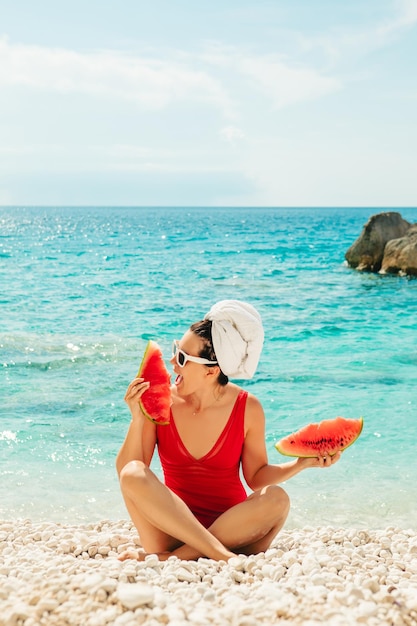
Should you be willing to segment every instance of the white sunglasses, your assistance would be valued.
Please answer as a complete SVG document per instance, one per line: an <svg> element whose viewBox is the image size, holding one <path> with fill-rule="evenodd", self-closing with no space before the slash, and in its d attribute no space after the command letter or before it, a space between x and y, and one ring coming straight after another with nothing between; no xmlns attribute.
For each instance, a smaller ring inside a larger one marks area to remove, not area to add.
<svg viewBox="0 0 417 626"><path fill-rule="evenodd" d="M209 365L213 365L217 364L217 361L211 361L207 359L201 357L197 357L189 355L185 352L179 348L179 341L175 340L172 345L172 354L176 359L178 366L182 368L186 365L187 361L190 361L195 363Z"/></svg>

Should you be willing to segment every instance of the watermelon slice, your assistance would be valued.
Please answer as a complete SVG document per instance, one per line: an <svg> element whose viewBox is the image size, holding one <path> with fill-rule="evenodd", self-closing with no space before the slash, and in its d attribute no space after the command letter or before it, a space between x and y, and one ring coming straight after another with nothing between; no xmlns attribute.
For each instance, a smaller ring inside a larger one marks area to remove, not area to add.
<svg viewBox="0 0 417 626"><path fill-rule="evenodd" d="M300 457L312 457L321 456L326 454L332 456L338 452L344 450L355 442L362 430L363 426L363 418L355 419L351 419L340 417L335 417L337 418L324 420L318 423L312 423L289 435L275 444L276 448L282 455Z"/></svg>
<svg viewBox="0 0 417 626"><path fill-rule="evenodd" d="M170 385L170 375L164 363L162 352L158 344L154 341L150 340L147 345L144 354L137 376L142 378L146 381L150 382L150 387L144 392L139 401L141 409L146 416L154 423L160 425L165 425L169 423L170 419L171 396Z"/></svg>

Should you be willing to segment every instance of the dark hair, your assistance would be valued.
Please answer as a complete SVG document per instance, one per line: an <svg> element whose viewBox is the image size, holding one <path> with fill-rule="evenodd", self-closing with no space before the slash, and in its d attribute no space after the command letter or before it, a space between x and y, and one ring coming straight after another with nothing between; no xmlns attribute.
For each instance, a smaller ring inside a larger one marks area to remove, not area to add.
<svg viewBox="0 0 417 626"><path fill-rule="evenodd" d="M201 357L209 360L216 361L217 359L212 342L212 333L211 335L212 324L212 320L202 320L195 323L190 326L190 330L203 340L203 347L198 355ZM224 387L229 381L228 377L221 370L217 380L217 383ZM206 367L214 367L209 365Z"/></svg>

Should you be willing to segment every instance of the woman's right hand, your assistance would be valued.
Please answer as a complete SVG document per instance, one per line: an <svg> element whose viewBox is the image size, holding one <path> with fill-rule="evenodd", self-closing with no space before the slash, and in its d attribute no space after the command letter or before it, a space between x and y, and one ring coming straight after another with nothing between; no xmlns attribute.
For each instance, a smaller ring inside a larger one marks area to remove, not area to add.
<svg viewBox="0 0 417 626"><path fill-rule="evenodd" d="M127 404L129 408L133 418L139 417L144 415L140 407L139 400L145 391L150 388L150 383L142 378L135 378L129 385L125 394L124 399Z"/></svg>

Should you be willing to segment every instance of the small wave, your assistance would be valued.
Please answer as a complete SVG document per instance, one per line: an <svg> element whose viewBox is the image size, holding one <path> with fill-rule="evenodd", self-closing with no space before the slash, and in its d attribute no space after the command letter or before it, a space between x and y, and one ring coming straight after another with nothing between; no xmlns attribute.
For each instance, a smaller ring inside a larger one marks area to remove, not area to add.
<svg viewBox="0 0 417 626"><path fill-rule="evenodd" d="M42 371L58 370L68 368L73 368L75 364L81 366L90 365L91 363L104 362L109 362L113 363L118 361L125 361L122 358L118 359L113 356L96 354L93 356L74 356L66 358L58 358L45 361L32 359L28 360L6 360L2 366L13 369L24 369Z"/></svg>

